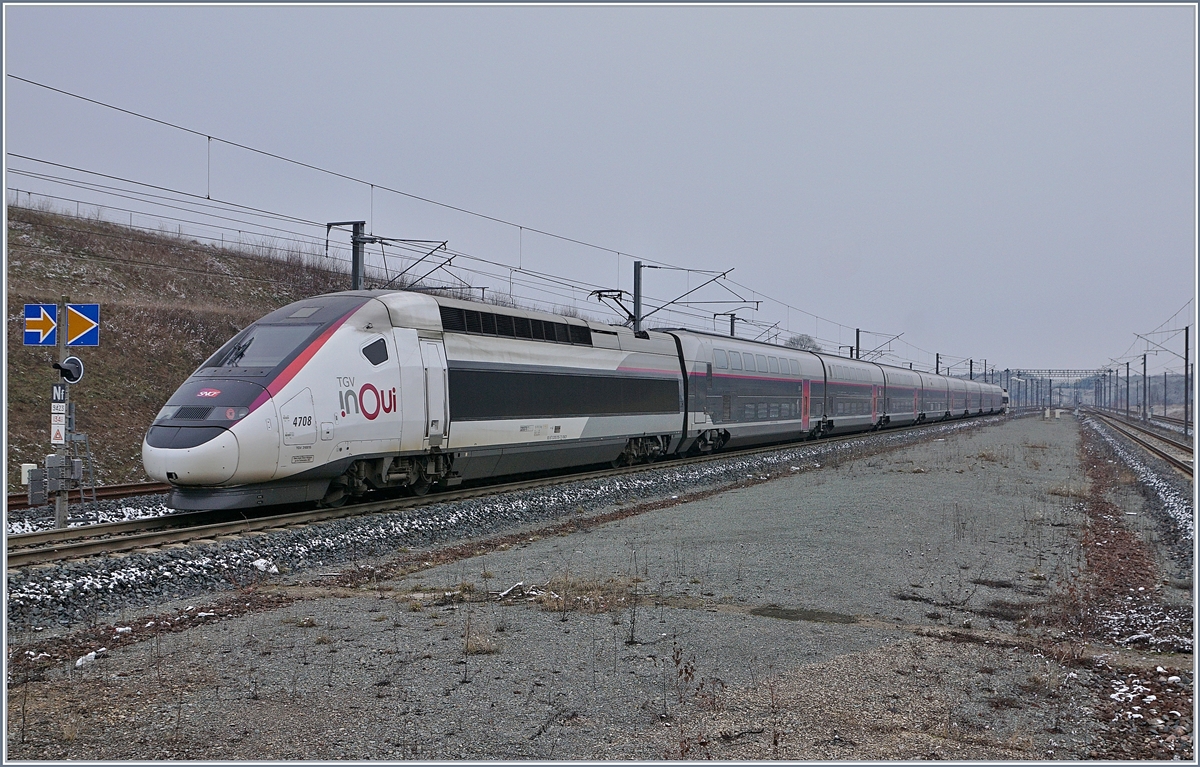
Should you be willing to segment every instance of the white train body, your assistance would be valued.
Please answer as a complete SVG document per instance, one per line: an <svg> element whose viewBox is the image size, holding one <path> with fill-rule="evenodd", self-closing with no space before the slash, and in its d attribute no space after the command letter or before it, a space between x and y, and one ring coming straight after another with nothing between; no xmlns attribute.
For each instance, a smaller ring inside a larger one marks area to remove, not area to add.
<svg viewBox="0 0 1200 767"><path fill-rule="evenodd" d="M171 483L174 508L232 508L296 502L335 504L373 489L402 488L422 493L432 484L453 485L463 481L603 463L635 462L675 453L780 441L1003 410L999 387L690 331L641 332L555 315L397 291L351 291L306 299L274 311L235 336L189 377L158 414L142 445L147 475Z"/></svg>

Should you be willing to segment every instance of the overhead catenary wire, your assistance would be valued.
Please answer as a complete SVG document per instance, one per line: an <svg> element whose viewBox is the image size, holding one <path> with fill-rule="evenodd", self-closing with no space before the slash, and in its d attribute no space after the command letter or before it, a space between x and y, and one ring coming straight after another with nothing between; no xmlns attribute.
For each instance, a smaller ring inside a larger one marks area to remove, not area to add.
<svg viewBox="0 0 1200 767"><path fill-rule="evenodd" d="M352 176L227 139L88 97L32 80L7 73L9 78L109 109L152 122L213 141L338 178L390 192L408 198L508 226L530 231L544 236L617 255L621 254L617 249L596 244L522 224L439 201ZM669 266L673 265L647 258L642 258L647 262Z"/></svg>
<svg viewBox="0 0 1200 767"><path fill-rule="evenodd" d="M207 197L146 182L138 181L122 177L37 158L8 151L7 156L48 165L64 169L158 190L192 198L198 201L203 200L236 207L241 210L267 216L290 220L299 223L315 226L324 226L323 224L298 217L265 210L242 204Z"/></svg>
<svg viewBox="0 0 1200 767"><path fill-rule="evenodd" d="M550 238L616 255L619 259L623 256L636 258L650 264L687 271L697 271L652 258L632 255L617 249L523 224L440 201L272 152L156 117L13 74L7 73L13 80L120 113L205 139L208 156L211 160L211 145L213 141L275 160L366 186L370 189L372 213L374 209L374 192L377 188L403 197L518 229L521 241L519 261L523 261L523 237L525 230ZM820 316L775 298L763 295L765 299L774 304L813 318L817 323L824 322L837 327L839 336L852 327ZM211 167L209 167L208 185L205 195L195 197L211 200ZM906 347L916 349L930 357L932 353L906 342ZM690 316L685 311L671 310L668 315ZM296 219L297 223L316 226L318 222ZM710 321L711 316L691 314L692 317ZM748 287L729 280L732 284L751 291ZM255 210L247 206L239 206L246 210ZM821 338L819 329L813 336Z"/></svg>
<svg viewBox="0 0 1200 767"><path fill-rule="evenodd" d="M9 73L8 77L27 84L181 131L203 138L209 143L215 141L250 152L342 179L367 186L373 190L377 188L402 196L518 229L523 240L523 233L527 230L544 236L613 254L633 257L658 266L686 271L698 271L672 264L668 262L632 254L611 247L593 243L482 213L408 192L271 152L217 136L211 133L191 128L36 81ZM772 298L776 304L796 309L813 317L819 316ZM818 318L844 328L851 327L825 318Z"/></svg>
<svg viewBox="0 0 1200 767"><path fill-rule="evenodd" d="M42 193L38 195L43 198L88 205L112 211L118 211L172 222L188 224L226 232L235 232L241 234L262 234L248 224L245 228L228 226L164 215L151 213L145 211L111 205L101 205L92 201ZM300 233L268 228L273 233L268 236L275 240L315 246L317 241L311 237L305 237ZM146 228L122 223L121 225L132 229L152 231ZM336 249L349 253L350 248L337 244ZM300 236L290 237L282 236L274 232L285 232ZM10 186L7 191L20 193L26 191ZM57 225L49 225L58 228L65 228Z"/></svg>
<svg viewBox="0 0 1200 767"><path fill-rule="evenodd" d="M213 207L223 213L240 213L239 208L199 205L191 201L150 194L133 189L127 189L105 185L78 179L72 179L17 169L10 169L9 174L45 181L52 184L93 192L101 195L134 201L157 207L167 208L210 217L229 220L251 227L259 227L301 236L307 236L300 231L249 220L232 218L203 210L204 207ZM87 200L82 202L92 206L123 210L114 205ZM161 218L170 218L166 215L138 210L128 212L143 213ZM245 215L263 217L262 215L247 211ZM290 223L286 218L273 219L267 220L277 220L283 223ZM16 189L12 186L13 191L32 191ZM38 192L42 196L50 196L43 192Z"/></svg>
<svg viewBox="0 0 1200 767"><path fill-rule="evenodd" d="M575 304L575 297L569 291L578 290L586 293L600 286L581 280L575 280L530 269L515 269L501 261L447 248L446 253L492 268L466 267L456 263L454 268L498 281L510 281L515 287L535 290L533 295L520 290L512 292L512 299L546 307L553 312L556 306ZM674 308L671 315L686 319L693 326L706 326L712 322L712 314ZM124 235L53 225L59 228L134 242L151 243L151 239L129 237ZM619 322L625 319L600 304L588 304L589 313L611 316ZM771 329L775 324L742 317L744 324L761 329ZM828 348L836 348L836 340L818 335L813 339ZM457 283L440 284L433 287L448 289L460 288L466 282L456 277ZM402 249L416 254L424 251L402 241L396 241ZM55 215L92 222L96 219L59 212ZM349 264L348 251L343 250L344 256L330 256L343 264ZM648 294L645 299L650 302L666 302L664 298ZM146 235L159 234L157 230L145 228ZM562 301L558 303L546 300L546 294ZM314 241L306 238L297 242L311 245ZM175 247L190 248L186 243L176 243ZM253 247L256 243L248 242L241 245ZM209 252L202 248L193 248L198 252ZM495 269L504 270L508 275L498 273ZM238 256L253 259L257 256ZM208 273L196 269L194 273ZM946 360L956 359L947 355ZM104 208L115 209L115 205ZM225 243L230 247L236 243ZM142 215L152 215L138 211Z"/></svg>

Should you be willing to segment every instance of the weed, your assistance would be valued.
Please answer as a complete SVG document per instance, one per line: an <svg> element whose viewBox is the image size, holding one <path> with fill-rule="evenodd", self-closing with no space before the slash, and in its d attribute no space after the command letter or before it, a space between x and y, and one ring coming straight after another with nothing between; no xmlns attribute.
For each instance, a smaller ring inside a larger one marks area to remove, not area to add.
<svg viewBox="0 0 1200 767"><path fill-rule="evenodd" d="M466 638L465 647L465 653L468 655L488 655L498 653L500 648L496 642L490 637L482 636L477 633L473 633Z"/></svg>
<svg viewBox="0 0 1200 767"><path fill-rule="evenodd" d="M675 688L678 700L681 704L684 699L684 694L690 687L696 673L695 657L693 653L685 659L683 649L673 639L672 660L676 671Z"/></svg>
<svg viewBox="0 0 1200 767"><path fill-rule="evenodd" d="M1046 490L1047 494L1061 497L1072 498L1076 497L1080 495L1079 488L1069 483L1054 486Z"/></svg>
<svg viewBox="0 0 1200 767"><path fill-rule="evenodd" d="M601 579L573 578L562 576L553 578L537 591L530 590L534 603L543 609L557 611L568 609L588 614L615 613L629 606L634 597L635 585L631 578L613 577Z"/></svg>

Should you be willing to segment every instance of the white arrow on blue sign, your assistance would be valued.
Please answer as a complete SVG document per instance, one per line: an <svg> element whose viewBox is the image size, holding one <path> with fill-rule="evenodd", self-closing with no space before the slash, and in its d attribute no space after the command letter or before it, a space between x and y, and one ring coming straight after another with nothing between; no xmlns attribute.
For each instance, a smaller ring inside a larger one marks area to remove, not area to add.
<svg viewBox="0 0 1200 767"><path fill-rule="evenodd" d="M23 338L24 345L57 346L57 331L58 321L56 304L24 304L24 311L25 324Z"/></svg>

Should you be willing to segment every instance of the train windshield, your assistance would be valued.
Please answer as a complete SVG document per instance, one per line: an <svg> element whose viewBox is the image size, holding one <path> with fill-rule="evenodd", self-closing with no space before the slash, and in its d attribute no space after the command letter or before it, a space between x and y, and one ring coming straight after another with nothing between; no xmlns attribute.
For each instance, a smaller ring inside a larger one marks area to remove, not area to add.
<svg viewBox="0 0 1200 767"><path fill-rule="evenodd" d="M305 342L319 326L315 325L260 325L253 326L237 336L225 345L201 366L205 368L273 368Z"/></svg>

